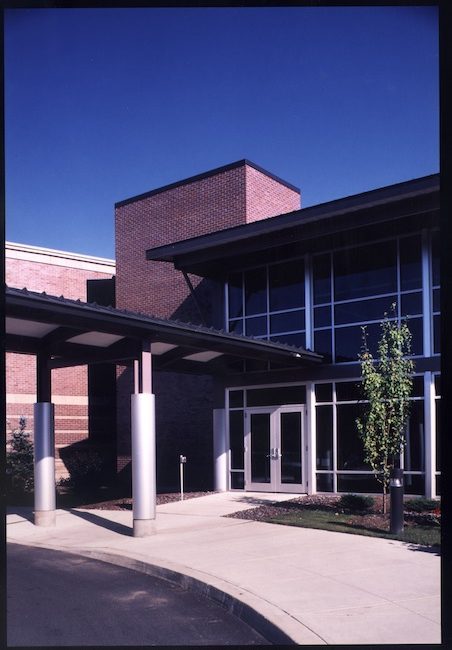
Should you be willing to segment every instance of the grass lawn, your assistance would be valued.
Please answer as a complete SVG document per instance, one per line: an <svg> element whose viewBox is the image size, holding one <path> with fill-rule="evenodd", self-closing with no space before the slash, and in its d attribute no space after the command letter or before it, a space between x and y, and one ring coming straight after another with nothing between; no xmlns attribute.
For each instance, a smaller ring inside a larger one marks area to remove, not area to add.
<svg viewBox="0 0 452 650"><path fill-rule="evenodd" d="M335 532L363 535L403 541L409 543L439 548L441 544L440 504L433 502L429 504L422 499L405 503L404 524L404 532L398 535L390 535L390 515L382 513L382 497L375 495L365 511L350 507L345 507L338 495L308 495L286 501L269 503L228 515L232 517L270 523L327 530Z"/></svg>
<svg viewBox="0 0 452 650"><path fill-rule="evenodd" d="M261 518L258 520L273 523L294 526L322 529L337 532L364 535L392 539L429 546L440 546L441 540L440 527L415 524L405 525L403 533L399 535L393 535L378 526L373 527L367 516L353 515L317 510L306 510L300 513L283 514ZM364 520L360 523L360 517ZM389 530L389 521L387 527Z"/></svg>

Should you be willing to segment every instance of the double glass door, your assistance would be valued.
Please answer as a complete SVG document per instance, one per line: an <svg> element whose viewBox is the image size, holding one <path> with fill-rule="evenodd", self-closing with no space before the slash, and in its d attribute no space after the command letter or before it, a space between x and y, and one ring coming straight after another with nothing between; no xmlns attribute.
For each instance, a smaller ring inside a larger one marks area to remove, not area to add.
<svg viewBox="0 0 452 650"><path fill-rule="evenodd" d="M304 406L273 407L246 409L245 416L245 489L251 491L286 492L300 493L305 491L304 478Z"/></svg>

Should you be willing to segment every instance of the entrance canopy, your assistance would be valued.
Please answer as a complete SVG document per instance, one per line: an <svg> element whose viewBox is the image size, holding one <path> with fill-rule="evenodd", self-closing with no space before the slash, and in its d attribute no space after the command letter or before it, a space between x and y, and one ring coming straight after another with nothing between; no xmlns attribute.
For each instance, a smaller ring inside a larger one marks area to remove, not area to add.
<svg viewBox="0 0 452 650"><path fill-rule="evenodd" d="M6 350L12 352L47 355L50 368L109 362L121 364L137 358L141 354L143 341L149 342L155 370L166 369L206 374L224 369L226 360L241 359L252 359L265 360L290 366L300 366L322 362L322 356L313 352L283 344L249 338L202 326L158 318L55 296L7 287L5 303Z"/></svg>
<svg viewBox="0 0 452 650"><path fill-rule="evenodd" d="M35 524L40 525L55 525L56 517L54 415L51 385L51 369L97 363L126 363L134 361L134 393L131 397L133 526L134 536L144 536L152 533L156 509L155 427L155 398L152 391L152 368L177 370L176 365L189 372L212 373L218 359L235 358L263 359L287 365L300 365L320 362L322 357L312 352L282 344L252 339L196 325L150 317L92 304L7 287L5 303L6 350L10 352L33 354L37 356L37 400L34 406L34 442Z"/></svg>

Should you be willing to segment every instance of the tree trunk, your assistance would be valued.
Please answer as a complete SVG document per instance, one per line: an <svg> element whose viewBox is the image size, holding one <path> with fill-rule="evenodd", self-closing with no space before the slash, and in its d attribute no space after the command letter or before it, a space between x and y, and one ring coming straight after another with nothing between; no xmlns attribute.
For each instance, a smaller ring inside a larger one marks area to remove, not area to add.
<svg viewBox="0 0 452 650"><path fill-rule="evenodd" d="M386 486L384 483L383 488L383 514L385 514L387 513L386 500L387 502L386 495Z"/></svg>

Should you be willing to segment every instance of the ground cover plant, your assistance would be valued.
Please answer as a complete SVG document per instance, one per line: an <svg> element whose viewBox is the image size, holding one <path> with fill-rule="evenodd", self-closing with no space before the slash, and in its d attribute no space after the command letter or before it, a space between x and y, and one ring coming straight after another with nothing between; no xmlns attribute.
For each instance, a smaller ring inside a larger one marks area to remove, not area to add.
<svg viewBox="0 0 452 650"><path fill-rule="evenodd" d="M329 530L329 531L380 537L433 547L441 547L441 515L439 502L435 502L436 510L427 509L415 511L409 510L411 500L406 500L404 507L404 531L397 536L389 533L389 514L382 512L382 496L366 497L359 495L343 495L342 497L330 495L317 495L297 498L281 502L275 502L227 515L231 517L269 523ZM422 507L419 503L418 508Z"/></svg>

